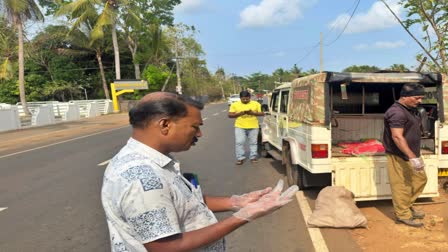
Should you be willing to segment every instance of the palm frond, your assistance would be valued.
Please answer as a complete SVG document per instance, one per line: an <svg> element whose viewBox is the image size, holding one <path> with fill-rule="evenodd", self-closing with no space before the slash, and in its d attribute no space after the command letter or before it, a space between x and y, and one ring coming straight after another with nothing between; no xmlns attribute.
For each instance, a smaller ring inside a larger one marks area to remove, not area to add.
<svg viewBox="0 0 448 252"><path fill-rule="evenodd" d="M54 14L57 16L66 15L70 16L71 19L77 18L81 15L88 10L93 9L95 8L95 4L90 0L78 0L61 6L57 12Z"/></svg>
<svg viewBox="0 0 448 252"><path fill-rule="evenodd" d="M8 80L12 78L13 78L14 74L11 63L9 60L9 58L5 58L5 59L0 66L0 79L3 79Z"/></svg>
<svg viewBox="0 0 448 252"><path fill-rule="evenodd" d="M42 21L44 21L44 16L40 10L39 6L37 4L34 0L28 0L29 5L28 6L28 12L29 14L28 19Z"/></svg>
<svg viewBox="0 0 448 252"><path fill-rule="evenodd" d="M6 18L10 21L14 22L13 18L16 14L20 17L21 21L32 20L37 20L41 21L44 17L40 10L39 6L37 4L34 0L3 0L2 5L3 12L6 14Z"/></svg>
<svg viewBox="0 0 448 252"><path fill-rule="evenodd" d="M91 31L90 36L91 40L91 44L92 44L97 40L99 40L105 37L104 36L103 28L99 26L95 26L93 30Z"/></svg>

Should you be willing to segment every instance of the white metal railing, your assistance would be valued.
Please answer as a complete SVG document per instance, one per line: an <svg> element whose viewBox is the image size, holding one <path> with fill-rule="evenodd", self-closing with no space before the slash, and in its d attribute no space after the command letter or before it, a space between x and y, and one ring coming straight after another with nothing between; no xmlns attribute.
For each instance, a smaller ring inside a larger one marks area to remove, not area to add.
<svg viewBox="0 0 448 252"><path fill-rule="evenodd" d="M92 100L74 100L69 102L71 102L79 104L81 106L87 106L86 104L92 103L96 103L99 113L104 115L105 114L109 114L113 112L112 100L102 99L94 99Z"/></svg>
<svg viewBox="0 0 448 252"><path fill-rule="evenodd" d="M28 107L32 115L27 117L20 102L15 105L0 103L0 131L19 129L20 127L35 126L56 123L56 122L63 121L78 120L83 117L94 117L103 114L108 114L113 112L112 100L99 99L97 100L75 100L68 102L49 101L31 102L27 102Z"/></svg>
<svg viewBox="0 0 448 252"><path fill-rule="evenodd" d="M17 106L15 106L7 104L0 104L0 131L4 131L11 130L19 129L21 127L18 113Z"/></svg>

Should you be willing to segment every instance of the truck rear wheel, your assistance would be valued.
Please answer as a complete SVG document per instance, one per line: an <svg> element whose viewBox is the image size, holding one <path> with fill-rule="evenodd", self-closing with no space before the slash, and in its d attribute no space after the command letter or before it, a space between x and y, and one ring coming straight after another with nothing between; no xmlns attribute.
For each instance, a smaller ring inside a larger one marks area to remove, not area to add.
<svg viewBox="0 0 448 252"><path fill-rule="evenodd" d="M304 189L303 178L303 168L298 165L296 165L292 164L291 150L289 144L286 144L284 151L285 158L286 172L287 181L290 186L294 185L298 185L300 190Z"/></svg>

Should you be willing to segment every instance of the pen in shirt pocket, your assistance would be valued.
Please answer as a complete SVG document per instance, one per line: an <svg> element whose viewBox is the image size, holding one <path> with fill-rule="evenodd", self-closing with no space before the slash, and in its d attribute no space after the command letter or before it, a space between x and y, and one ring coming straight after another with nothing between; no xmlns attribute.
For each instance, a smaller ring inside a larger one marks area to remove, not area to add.
<svg viewBox="0 0 448 252"><path fill-rule="evenodd" d="M197 174L193 173L183 173L184 178L185 178L196 188L198 188L199 184L199 182Z"/></svg>

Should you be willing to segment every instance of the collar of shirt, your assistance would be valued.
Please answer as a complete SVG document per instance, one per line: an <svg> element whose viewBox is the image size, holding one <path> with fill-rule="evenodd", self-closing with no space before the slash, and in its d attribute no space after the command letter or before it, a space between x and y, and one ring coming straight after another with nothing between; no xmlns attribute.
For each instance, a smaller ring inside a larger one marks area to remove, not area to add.
<svg viewBox="0 0 448 252"><path fill-rule="evenodd" d="M169 155L167 156L135 139L131 137L127 142L127 146L133 150L149 158L157 165L162 168L168 168L168 169L172 167L178 173L180 173L180 168L179 161Z"/></svg>
<svg viewBox="0 0 448 252"><path fill-rule="evenodd" d="M397 104L408 111L412 114L414 115L418 115L418 110L415 108L411 108L404 105L397 101L396 102Z"/></svg>

